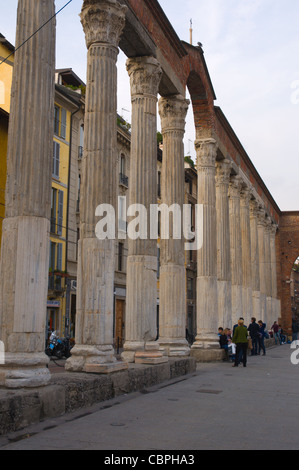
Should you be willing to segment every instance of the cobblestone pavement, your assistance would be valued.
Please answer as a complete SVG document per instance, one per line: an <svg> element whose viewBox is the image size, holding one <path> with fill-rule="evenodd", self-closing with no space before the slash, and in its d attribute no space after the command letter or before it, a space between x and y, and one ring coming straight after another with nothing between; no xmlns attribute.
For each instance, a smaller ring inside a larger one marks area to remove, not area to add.
<svg viewBox="0 0 299 470"><path fill-rule="evenodd" d="M200 364L195 374L158 385L138 393L121 397L69 415L43 422L10 436L0 438L1 450L105 450L108 456L118 451L146 450L150 451L205 450L257 450L286 449L299 450L299 365L291 364L291 345L281 345L268 350L266 356L249 357L247 368L232 368L232 363Z"/></svg>

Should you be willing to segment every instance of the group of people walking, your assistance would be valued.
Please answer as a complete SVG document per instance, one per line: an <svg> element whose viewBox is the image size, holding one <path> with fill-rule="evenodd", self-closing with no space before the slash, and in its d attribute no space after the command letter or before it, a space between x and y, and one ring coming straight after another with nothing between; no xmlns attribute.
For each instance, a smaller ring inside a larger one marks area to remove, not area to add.
<svg viewBox="0 0 299 470"><path fill-rule="evenodd" d="M251 324L247 327L244 323L244 319L240 318L237 324L233 326L233 331L228 329L224 330L220 327L218 331L220 347L225 350L227 360L229 360L229 350L231 349L232 357L234 361L233 367L237 367L241 362L245 368L247 363L248 348L249 350L250 348L252 356L261 354L266 356L265 342L264 344L265 339L269 338L269 335L266 329L266 324L261 321L256 322L256 318L251 318Z"/></svg>

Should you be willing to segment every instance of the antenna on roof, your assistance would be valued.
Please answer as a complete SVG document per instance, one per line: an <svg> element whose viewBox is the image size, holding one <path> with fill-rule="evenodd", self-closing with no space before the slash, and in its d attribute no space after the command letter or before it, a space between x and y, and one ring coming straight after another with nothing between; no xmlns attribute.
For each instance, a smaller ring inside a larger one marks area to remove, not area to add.
<svg viewBox="0 0 299 470"><path fill-rule="evenodd" d="M193 23L191 18L190 23L190 44L193 45Z"/></svg>

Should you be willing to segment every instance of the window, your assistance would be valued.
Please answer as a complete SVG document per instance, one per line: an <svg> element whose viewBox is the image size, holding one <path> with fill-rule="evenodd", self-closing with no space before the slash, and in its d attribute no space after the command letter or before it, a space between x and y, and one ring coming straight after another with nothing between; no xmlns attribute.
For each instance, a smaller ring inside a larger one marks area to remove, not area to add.
<svg viewBox="0 0 299 470"><path fill-rule="evenodd" d="M66 139L67 118L67 111L63 108L58 107L60 106L55 106L54 109L54 134L57 136L63 138L61 139Z"/></svg>
<svg viewBox="0 0 299 470"><path fill-rule="evenodd" d="M53 177L58 178L59 178L60 160L60 144L56 142L53 142L53 164L52 171Z"/></svg>
<svg viewBox="0 0 299 470"><path fill-rule="evenodd" d="M51 233L56 234L61 236L62 235L63 223L63 214L64 196L64 192L56 189L52 187L51 208Z"/></svg>
<svg viewBox="0 0 299 470"><path fill-rule="evenodd" d="M123 243L119 243L118 248L118 271L123 271L123 255L124 247Z"/></svg>
<svg viewBox="0 0 299 470"><path fill-rule="evenodd" d="M59 136L59 120L60 111L59 107L55 106L54 111L54 134L57 136Z"/></svg>
<svg viewBox="0 0 299 470"><path fill-rule="evenodd" d="M61 108L61 125L60 136L61 138L66 139L66 134L67 118L67 114L65 109Z"/></svg>
<svg viewBox="0 0 299 470"><path fill-rule="evenodd" d="M52 187L51 202L51 233L56 233L56 217L57 199L57 189L53 188ZM51 267L53 267L52 265Z"/></svg>
<svg viewBox="0 0 299 470"><path fill-rule="evenodd" d="M51 290L62 291L62 279L61 274L55 274L55 271L62 271L62 265L63 247L62 243L57 243L50 241L50 251L49 268L52 272L49 278L49 283L48 288Z"/></svg>
<svg viewBox="0 0 299 470"><path fill-rule="evenodd" d="M159 170L158 175L158 198L161 199L161 173Z"/></svg>
<svg viewBox="0 0 299 470"><path fill-rule="evenodd" d="M58 216L58 221L57 230L57 234L61 236L62 235L63 219L63 203L64 195L63 191L58 191L58 212L57 210Z"/></svg>
<svg viewBox="0 0 299 470"><path fill-rule="evenodd" d="M127 189L128 187L128 178L125 173L126 169L125 164L125 156L123 155L121 155L120 162L120 179L119 181L120 185L125 186Z"/></svg>

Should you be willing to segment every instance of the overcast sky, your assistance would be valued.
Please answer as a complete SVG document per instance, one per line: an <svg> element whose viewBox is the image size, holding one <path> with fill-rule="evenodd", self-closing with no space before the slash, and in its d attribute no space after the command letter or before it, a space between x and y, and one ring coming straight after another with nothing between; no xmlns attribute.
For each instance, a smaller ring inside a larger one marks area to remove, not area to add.
<svg viewBox="0 0 299 470"><path fill-rule="evenodd" d="M277 203L282 210L299 210L298 184L299 168L299 0L159 0L161 5L181 40L189 41L189 30L191 17L193 22L193 43L202 42L205 56L217 98L216 105L220 106ZM57 68L71 67L84 81L86 76L86 48L79 16L82 0L75 0L57 17ZM129 82L125 66L126 57L121 53L118 60L119 85L118 112L130 121L130 101ZM0 31L10 42L15 43L15 31L17 0L0 0L1 8ZM191 109L188 115L185 142L185 153L195 157L193 116ZM56 0L56 11L61 8L68 0Z"/></svg>

